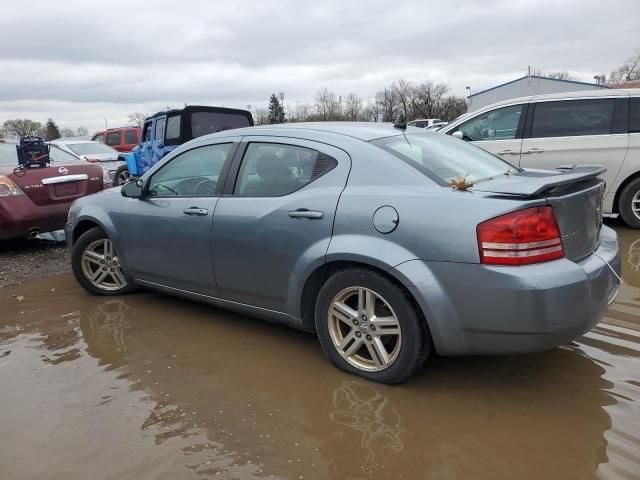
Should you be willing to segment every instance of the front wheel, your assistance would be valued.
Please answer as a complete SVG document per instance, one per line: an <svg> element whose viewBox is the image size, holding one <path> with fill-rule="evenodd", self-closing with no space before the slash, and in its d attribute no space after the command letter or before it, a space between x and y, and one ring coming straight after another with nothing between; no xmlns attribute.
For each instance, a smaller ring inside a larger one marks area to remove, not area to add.
<svg viewBox="0 0 640 480"><path fill-rule="evenodd" d="M323 349L332 362L341 369L377 382L393 384L403 382L421 367L431 351L431 340L427 326L422 317L416 310L409 295L387 278L376 272L360 268L341 270L330 277L319 293L315 314L316 330Z"/></svg>
<svg viewBox="0 0 640 480"><path fill-rule="evenodd" d="M89 292L96 295L118 295L130 292L134 289L132 282L122 271L119 257L112 242L100 228L95 227L82 234L73 246L71 254L73 274L82 287Z"/></svg>
<svg viewBox="0 0 640 480"><path fill-rule="evenodd" d="M640 229L640 178L636 178L626 185L619 196L618 205L618 209L623 221L631 228Z"/></svg>
<svg viewBox="0 0 640 480"><path fill-rule="evenodd" d="M118 186L124 185L132 180L132 176L128 169L126 165L122 165L115 171L115 185Z"/></svg>

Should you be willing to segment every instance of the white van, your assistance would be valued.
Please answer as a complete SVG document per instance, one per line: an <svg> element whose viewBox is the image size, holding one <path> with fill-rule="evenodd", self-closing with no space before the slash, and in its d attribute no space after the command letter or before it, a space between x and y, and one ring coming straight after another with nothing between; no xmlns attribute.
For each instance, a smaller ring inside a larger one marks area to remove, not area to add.
<svg viewBox="0 0 640 480"><path fill-rule="evenodd" d="M493 104L453 121L437 132L455 136L471 142L515 165L525 168L554 169L561 166L576 165L603 165L608 169L604 176L607 187L603 204L604 214L620 214L625 223L634 228L640 228L640 89L609 89L594 91L571 92L524 97Z"/></svg>

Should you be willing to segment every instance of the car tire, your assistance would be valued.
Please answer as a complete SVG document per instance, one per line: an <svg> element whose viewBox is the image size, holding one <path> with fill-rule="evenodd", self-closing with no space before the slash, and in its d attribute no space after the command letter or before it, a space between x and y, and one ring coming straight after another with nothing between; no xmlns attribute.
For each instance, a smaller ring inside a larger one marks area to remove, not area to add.
<svg viewBox="0 0 640 480"><path fill-rule="evenodd" d="M114 183L117 187L125 184L131 181L132 177L126 165L122 165L117 168L114 178Z"/></svg>
<svg viewBox="0 0 640 480"><path fill-rule="evenodd" d="M131 279L124 275L120 267L120 262L112 242L102 229L95 227L82 234L74 244L71 252L72 270L76 279L85 290L95 295L113 296L128 293L136 289Z"/></svg>
<svg viewBox="0 0 640 480"><path fill-rule="evenodd" d="M633 180L626 185L619 196L618 203L618 210L623 221L631 228L640 229L640 210L637 216L633 211L633 199L640 200L640 177ZM640 209L640 201L636 206Z"/></svg>
<svg viewBox="0 0 640 480"><path fill-rule="evenodd" d="M334 273L320 290L316 303L315 316L316 331L324 352L335 365L341 369L373 381L389 384L401 383L420 369L432 351L432 342L427 325L423 317L417 310L409 294L386 277L374 271L363 268L350 268Z"/></svg>

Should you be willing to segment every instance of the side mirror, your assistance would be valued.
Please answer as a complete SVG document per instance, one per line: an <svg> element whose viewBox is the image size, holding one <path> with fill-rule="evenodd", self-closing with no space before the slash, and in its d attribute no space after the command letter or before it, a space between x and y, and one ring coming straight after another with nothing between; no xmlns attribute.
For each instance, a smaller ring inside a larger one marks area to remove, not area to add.
<svg viewBox="0 0 640 480"><path fill-rule="evenodd" d="M452 137L454 137L463 140L464 138L464 133L459 130L456 131L452 133Z"/></svg>
<svg viewBox="0 0 640 480"><path fill-rule="evenodd" d="M121 189L121 196L129 198L141 198L142 196L144 183L143 183L142 179L138 179L138 180L134 182L130 182L124 185Z"/></svg>

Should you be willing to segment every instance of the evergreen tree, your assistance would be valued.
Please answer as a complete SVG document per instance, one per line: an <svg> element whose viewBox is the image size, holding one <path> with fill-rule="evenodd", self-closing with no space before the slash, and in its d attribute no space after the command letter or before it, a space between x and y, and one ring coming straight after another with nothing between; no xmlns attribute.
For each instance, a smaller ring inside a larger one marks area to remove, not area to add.
<svg viewBox="0 0 640 480"><path fill-rule="evenodd" d="M45 125L45 140L49 141L57 139L61 137L58 127L51 117L49 118Z"/></svg>
<svg viewBox="0 0 640 480"><path fill-rule="evenodd" d="M269 124L276 124L285 122L285 114L284 109L281 103L277 97L275 93L273 93L270 98L268 108L268 118Z"/></svg>

